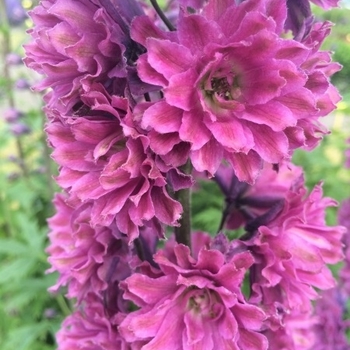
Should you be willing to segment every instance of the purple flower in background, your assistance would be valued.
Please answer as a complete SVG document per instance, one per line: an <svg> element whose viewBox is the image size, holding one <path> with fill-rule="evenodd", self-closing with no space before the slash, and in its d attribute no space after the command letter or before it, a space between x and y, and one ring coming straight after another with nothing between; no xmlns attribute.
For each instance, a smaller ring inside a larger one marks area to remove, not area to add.
<svg viewBox="0 0 350 350"><path fill-rule="evenodd" d="M346 299L340 288L334 288L323 292L322 291L321 298L316 302L315 313L318 320L314 327L315 337L316 341L313 350L348 350L350 346L346 337L346 331L350 326L349 321L345 321L346 307Z"/></svg>
<svg viewBox="0 0 350 350"><path fill-rule="evenodd" d="M27 15L26 12L23 7L20 0L5 0L5 2L6 14L10 24L14 26L16 26L20 25L27 19Z"/></svg>
<svg viewBox="0 0 350 350"><path fill-rule="evenodd" d="M6 55L6 63L10 65L19 65L23 63L22 58L21 56L15 53L8 53L10 54Z"/></svg>
<svg viewBox="0 0 350 350"><path fill-rule="evenodd" d="M15 87L20 90L22 90L29 89L30 87L30 86L29 82L25 79L21 78L22 79L18 79L15 83Z"/></svg>
<svg viewBox="0 0 350 350"><path fill-rule="evenodd" d="M280 208L284 201L285 196L292 186L298 183L302 175L302 169L288 162L281 164L276 170L271 164L265 163L260 175L257 179L254 185L250 185L237 179L232 168L227 166L221 165L215 175L214 179L218 184L225 196L226 207L224 215L222 226L228 229L236 229L245 225L247 230L251 229L256 226L269 219L270 215Z"/></svg>
<svg viewBox="0 0 350 350"><path fill-rule="evenodd" d="M292 311L281 315L271 322L275 323L272 328L264 332L269 341L269 350L318 350L318 348L314 346L316 339L316 335L314 329L315 324L317 324L317 318L310 312L301 312L296 309ZM277 321L280 317L280 322Z"/></svg>
<svg viewBox="0 0 350 350"><path fill-rule="evenodd" d="M126 279L123 283L125 290L124 297L136 303L140 309L127 315L119 327L121 334L129 343L140 342L140 346L135 346L135 349L172 349L176 350L205 349L242 349L260 350L267 349L267 342L265 337L258 332L261 328L265 316L262 310L246 302L241 292L241 286L245 273L254 261L248 251L235 255L228 262L222 253L215 249L201 249L196 258L191 257L189 248L183 245L174 245L174 259L169 259L163 251L158 251L154 257L154 261L159 265L161 273L157 276L150 276L137 273Z"/></svg>
<svg viewBox="0 0 350 350"><path fill-rule="evenodd" d="M31 128L27 125L23 123L19 122L11 124L10 129L10 130L13 134L13 135L17 136L21 136L29 134L31 132Z"/></svg>
<svg viewBox="0 0 350 350"><path fill-rule="evenodd" d="M65 319L60 330L57 335L58 350L76 350L80 349L89 350L130 350L125 340L120 335L117 328L118 324L117 317L111 320L106 317L103 305L103 301L94 294L90 294L85 298L83 305L78 308L74 313Z"/></svg>
<svg viewBox="0 0 350 350"><path fill-rule="evenodd" d="M286 6L287 4L288 14L285 26L286 30L290 29L292 31L296 40L300 39L299 40L309 33L313 19L309 0L287 0Z"/></svg>
<svg viewBox="0 0 350 350"><path fill-rule="evenodd" d="M7 122L12 124L18 122L24 115L22 112L15 108L8 108L3 112L2 116L6 121Z"/></svg>

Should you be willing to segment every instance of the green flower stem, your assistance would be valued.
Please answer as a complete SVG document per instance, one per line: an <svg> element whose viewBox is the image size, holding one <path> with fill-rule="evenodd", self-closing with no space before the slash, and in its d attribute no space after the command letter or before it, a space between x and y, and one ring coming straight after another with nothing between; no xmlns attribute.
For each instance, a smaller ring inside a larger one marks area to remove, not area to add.
<svg viewBox="0 0 350 350"><path fill-rule="evenodd" d="M175 192L175 199L180 202L183 208L183 213L181 219L179 220L180 226L175 228L175 235L177 243L181 243L191 248L191 189L183 189ZM182 169L186 174L190 174L192 169L192 165L189 161Z"/></svg>
<svg viewBox="0 0 350 350"><path fill-rule="evenodd" d="M72 311L69 305L68 305L66 300L63 295L59 294L56 298L58 304L63 315L63 316L67 317L67 316L71 315Z"/></svg>
<svg viewBox="0 0 350 350"><path fill-rule="evenodd" d="M170 31L175 31L176 29L165 15L164 13L159 6L156 0L150 0L151 3L157 13L162 20Z"/></svg>

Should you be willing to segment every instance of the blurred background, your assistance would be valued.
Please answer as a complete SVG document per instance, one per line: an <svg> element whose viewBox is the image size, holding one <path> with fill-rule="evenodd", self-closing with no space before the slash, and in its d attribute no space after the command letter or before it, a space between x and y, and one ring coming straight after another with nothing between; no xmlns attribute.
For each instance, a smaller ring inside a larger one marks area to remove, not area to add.
<svg viewBox="0 0 350 350"><path fill-rule="evenodd" d="M42 98L40 94L31 92L29 87L41 78L24 67L22 60L24 53L22 45L30 39L26 32L33 25L26 13L36 5L36 0L0 0L0 180L0 350L46 350L55 348L54 336L63 318L70 313L71 306L64 296L64 291L57 295L51 295L46 291L58 277L54 274L44 274L49 267L45 250L47 243L47 228L46 219L54 213L50 202L54 192L58 191L53 179L57 169L50 159L50 152L43 132L45 120L42 110ZM343 98L335 112L324 119L324 123L330 128L331 132L313 152L297 151L294 157L295 163L302 165L305 170L307 183L310 188L320 181L324 182L325 195L335 198L339 202L350 196L350 170L344 168L344 152L350 145L347 141L350 137L350 0L341 2L341 8L325 12L318 8L314 8L314 12L319 20L328 20L335 23L332 34L325 43L324 49L335 51L334 60L343 64L343 70L333 77L333 82L341 91ZM194 197L195 208L193 221L195 228L215 232L224 205L218 191L218 196L213 196L213 188L210 184ZM337 208L331 208L328 213L328 224L336 224Z"/></svg>

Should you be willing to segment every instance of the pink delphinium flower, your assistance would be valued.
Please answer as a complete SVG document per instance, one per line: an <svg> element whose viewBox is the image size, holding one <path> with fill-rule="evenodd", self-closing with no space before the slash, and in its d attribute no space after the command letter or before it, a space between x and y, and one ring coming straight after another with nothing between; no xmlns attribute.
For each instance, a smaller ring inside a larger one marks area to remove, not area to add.
<svg viewBox="0 0 350 350"><path fill-rule="evenodd" d="M296 309L284 314L283 313L279 324L277 319L273 329L268 330L264 333L267 337L269 341L269 350L317 350L314 346L316 338L313 327L317 322L317 318L313 315L311 311L307 312L300 312Z"/></svg>
<svg viewBox="0 0 350 350"><path fill-rule="evenodd" d="M344 228L340 226L328 227L325 223L325 208L336 205L334 200L322 197L322 189L320 185L316 186L310 194L306 197L306 190L301 182L299 186L295 186L286 193L284 206L280 213L268 223L259 227L256 231L251 233L252 237L245 243L252 252L257 262L251 269L250 274L252 285L252 300L268 305L277 301L289 310L295 308L302 310L308 310L311 306L310 300L318 298L318 294L314 288L329 289L335 285L335 281L326 264L335 264L343 259L341 238L344 232Z"/></svg>
<svg viewBox="0 0 350 350"><path fill-rule="evenodd" d="M40 3L30 14L36 26L29 31L34 40L26 46L26 54L25 63L31 68L46 76L44 80L36 85L36 89L43 90L50 87L54 92L50 100L50 106L65 112L79 102L79 96L82 92L88 91L91 82L101 82L105 84L112 78L126 77L125 61L122 55L125 51L125 47L122 42L125 35L121 27L121 23L116 23L109 15L104 8L96 5L91 1L84 1L80 0L72 2L64 0L47 0Z"/></svg>
<svg viewBox="0 0 350 350"><path fill-rule="evenodd" d="M117 328L118 320L116 316L113 320L106 317L102 300L93 294L89 294L86 298L81 306L71 315L64 320L62 326L57 335L58 350L129 350L129 346L120 335Z"/></svg>
<svg viewBox="0 0 350 350"><path fill-rule="evenodd" d="M158 264L161 274L155 278L140 273L134 274L122 283L125 290L124 297L136 303L140 309L127 315L121 324L119 329L124 338L130 343L139 342L140 346L134 349L182 349L186 350L193 349L254 349L258 350L267 349L267 342L265 337L257 331L261 329L265 314L257 307L246 303L241 291L241 286L245 273L253 261L249 252L245 252L232 257L230 261L225 261L225 255L218 250L201 248L196 259L191 257L189 248L183 245L174 245L174 259L168 258L162 250L158 251L154 257L154 261Z"/></svg>
<svg viewBox="0 0 350 350"><path fill-rule="evenodd" d="M50 231L49 235L50 243L47 249L49 256L48 260L52 267L48 272L58 271L60 275L56 284L49 289L53 292L57 291L61 286L68 286L68 298L77 298L79 302L89 293L102 294L109 288L117 288L113 282L123 280L131 274L129 263L134 253L132 247L128 247L127 237L122 235L115 225L110 227L97 226L93 229L89 224L91 213L91 203L83 204L78 201L63 195L57 195L54 201L56 214L48 220Z"/></svg>
<svg viewBox="0 0 350 350"><path fill-rule="evenodd" d="M107 226L115 222L119 230L128 235L131 240L138 236L139 226L154 218L167 225L175 225L180 216L182 209L181 205L169 196L167 189L166 173L173 174L172 178L175 190L191 185L190 179L179 175L176 169L172 169L157 161L154 153L150 150L147 136L140 134L134 129L127 129L134 134L126 138L123 127L123 119L131 112L128 106L127 99L115 96L111 98L102 88L101 92L95 86L95 90L81 97L88 108L86 114L63 119L51 111L47 111L50 117L51 121L46 130L49 136L49 140L54 149L53 157L60 166L60 173L57 179L59 185L78 197L82 202L91 201L92 205L91 218L91 224Z"/></svg>
<svg viewBox="0 0 350 350"><path fill-rule="evenodd" d="M164 137L172 138L174 146L183 143L191 145L189 156L196 171L207 171L213 175L224 158L231 163L239 181L253 182L261 169L262 161L277 163L290 157L290 151L301 146L313 147L316 139L324 132L315 124L318 117L336 106L328 96L328 104L322 105L319 100L324 101L328 95L329 81L323 72L328 64L316 59L312 67L310 62L313 52L310 45L280 38L287 12L283 2L247 0L238 5L234 3L211 0L199 15L182 13L178 19L176 36L171 37L153 26L146 17L137 18L133 23L132 37L146 47L148 52L140 57L137 63L138 73L142 80L148 83L161 86L164 90L164 99L153 104L145 111L141 122L150 132L151 147L171 163L171 157L163 152L160 146ZM319 96L320 88L326 97Z"/></svg>
<svg viewBox="0 0 350 350"><path fill-rule="evenodd" d="M316 303L315 310L315 314L319 321L314 325L315 339L316 341L313 350L348 350L350 347L346 337L346 331L349 327L349 321L345 321L346 309L346 298L342 291L341 287L339 288L335 288L322 292L321 297Z"/></svg>

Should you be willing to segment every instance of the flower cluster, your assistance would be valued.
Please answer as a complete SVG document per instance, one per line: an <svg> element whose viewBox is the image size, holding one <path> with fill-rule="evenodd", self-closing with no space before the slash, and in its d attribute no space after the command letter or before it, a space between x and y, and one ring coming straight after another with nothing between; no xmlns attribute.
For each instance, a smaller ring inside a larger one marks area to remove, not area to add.
<svg viewBox="0 0 350 350"><path fill-rule="evenodd" d="M312 300L319 298L319 291L334 287L335 281L327 265L343 260L342 240L343 226L326 226L325 210L336 202L323 196L321 183L308 193L303 181L303 170L290 162L296 148L313 149L327 132L319 119L335 109L340 97L330 78L341 66L331 61L331 53L319 49L330 31L331 24L314 21L309 1L279 0L189 0L167 1L162 8L153 0L151 4L135 0L43 0L30 14L35 26L30 31L33 41L26 45L26 65L45 76L34 88L45 92L46 134L59 170L56 180L63 192L54 198L56 213L48 222L50 227L48 253L52 271L60 275L51 292L67 287L66 297L76 300L74 313L65 320L57 336L59 350L158 349L252 349L313 349L320 322L313 314ZM226 200L217 234L194 231L191 226L191 189L198 188L198 179L217 182ZM336 6L336 1L313 1L325 8Z"/></svg>

